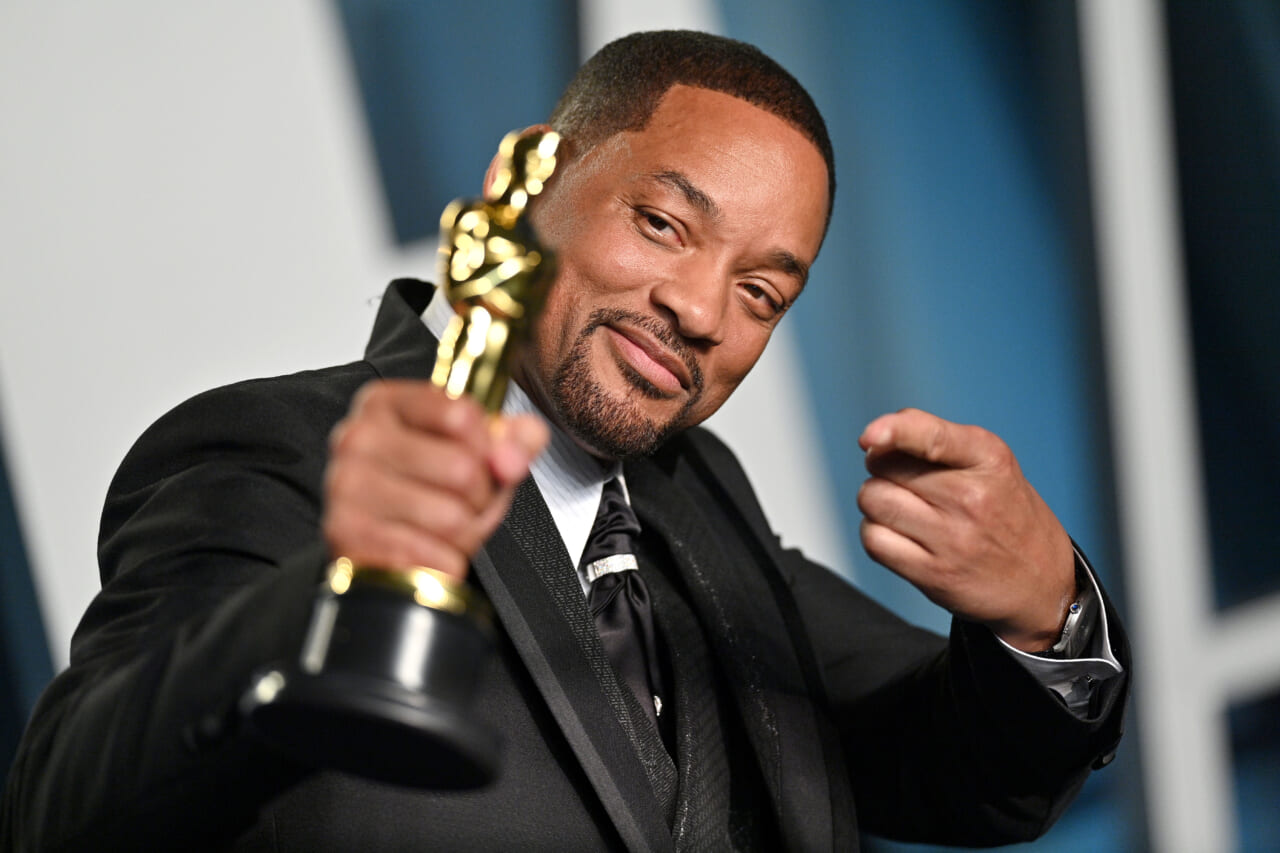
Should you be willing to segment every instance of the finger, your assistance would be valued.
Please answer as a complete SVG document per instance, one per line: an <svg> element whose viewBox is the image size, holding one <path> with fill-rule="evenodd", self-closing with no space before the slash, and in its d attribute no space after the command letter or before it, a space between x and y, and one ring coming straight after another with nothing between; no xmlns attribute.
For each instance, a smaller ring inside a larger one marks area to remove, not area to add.
<svg viewBox="0 0 1280 853"><path fill-rule="evenodd" d="M424 566L440 570L460 579L465 576L469 561L469 552L449 541L415 525L391 522L365 513L359 507L344 506L331 508L324 521L325 536L332 554L347 557L357 564L391 569Z"/></svg>
<svg viewBox="0 0 1280 853"><path fill-rule="evenodd" d="M479 454L471 443L451 437L414 430L393 419L375 418L363 413L340 424L334 431L331 441L331 465L339 469L368 467L391 478L398 478L423 487L451 491L468 501L478 512L492 499L494 487L485 457Z"/></svg>
<svg viewBox="0 0 1280 853"><path fill-rule="evenodd" d="M859 439L859 445L873 457L892 451L899 451L929 462L954 467L974 467L986 461L990 434L978 427L956 424L917 409L904 409L899 412L879 417L867 425Z"/></svg>
<svg viewBox="0 0 1280 853"><path fill-rule="evenodd" d="M884 478L901 485L906 485L926 475L941 471L947 471L952 469L925 460L898 450L888 450L879 452L868 453L865 458L866 469L872 476Z"/></svg>
<svg viewBox="0 0 1280 853"><path fill-rule="evenodd" d="M925 576L933 557L917 542L888 527L864 518L860 525L860 537L867 554L874 560L915 585L920 586L920 579Z"/></svg>
<svg viewBox="0 0 1280 853"><path fill-rule="evenodd" d="M544 449L549 441L550 433L547 425L539 416L527 414L509 418L497 418L492 423L491 436L493 440L489 461L491 471L496 480L503 485L516 485L528 476L531 463Z"/></svg>
<svg viewBox="0 0 1280 853"><path fill-rule="evenodd" d="M894 449L880 455L868 454L866 465L868 472L874 476L906 488L940 512L953 512L958 510L970 516L982 510L992 497L989 488L992 484L987 477L975 476L972 469L953 468L929 462Z"/></svg>
<svg viewBox="0 0 1280 853"><path fill-rule="evenodd" d="M373 418L390 417L417 431L451 437L470 446L475 453L482 454L487 451L489 439L486 413L479 403L468 397L454 399L429 382L405 380L385 380L367 384L357 395L352 406L353 415L368 415Z"/></svg>
<svg viewBox="0 0 1280 853"><path fill-rule="evenodd" d="M367 468L335 466L331 474L331 505L335 507L352 507L362 515L383 520L387 523L415 528L442 540L467 553L474 551L490 533L480 521L481 513L488 509L488 503L478 509L454 493L445 490L423 487L417 483L394 474Z"/></svg>
<svg viewBox="0 0 1280 853"><path fill-rule="evenodd" d="M914 541L927 551L933 552L930 543L935 541L942 524L939 510L911 490L883 478L871 478L864 482L857 495L857 503L864 516L868 521L887 528Z"/></svg>
<svg viewBox="0 0 1280 853"><path fill-rule="evenodd" d="M535 457L543 451L549 442L550 438L550 430L548 424L542 417L531 414L525 414L508 419L510 434L511 439L521 446L531 458Z"/></svg>
<svg viewBox="0 0 1280 853"><path fill-rule="evenodd" d="M479 518L479 525L483 532L481 540L477 545L477 549L487 540L503 521L514 497L516 485L512 484L500 490L494 501Z"/></svg>

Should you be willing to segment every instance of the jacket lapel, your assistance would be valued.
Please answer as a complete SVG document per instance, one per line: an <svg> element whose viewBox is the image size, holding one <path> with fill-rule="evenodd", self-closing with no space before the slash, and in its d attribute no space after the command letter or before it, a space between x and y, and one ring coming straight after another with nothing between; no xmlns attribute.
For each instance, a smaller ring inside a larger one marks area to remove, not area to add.
<svg viewBox="0 0 1280 853"><path fill-rule="evenodd" d="M365 358L382 377L416 378L425 379L430 377L434 365L438 343L423 323L421 316L436 289L431 284L411 279L397 279L387 287L380 302L372 331L365 352Z"/></svg>
<svg viewBox="0 0 1280 853"><path fill-rule="evenodd" d="M688 589L692 605L707 632L712 651L729 684L749 740L757 756L779 826L790 847L804 849L832 849L830 802L826 765L810 688L805 683L791 636L766 574L777 570L761 564L744 539L753 534L730 521L723 508L696 497L680 485L696 475L677 461L669 474L651 459L627 463L627 486L640 521L664 538Z"/></svg>
<svg viewBox="0 0 1280 853"><path fill-rule="evenodd" d="M671 850L672 837L645 770L606 690L619 688L616 679L584 650L590 646L578 634L585 630L594 631L575 572L551 516L535 485L528 479L518 490L507 519L473 561L473 570L489 598L500 621L629 850Z"/></svg>
<svg viewBox="0 0 1280 853"><path fill-rule="evenodd" d="M601 678L600 662L589 658L581 632L594 629L576 573L545 503L531 479L518 489L505 521L471 562L474 576L492 603L497 619L505 630L628 849L635 851L672 850L671 834L647 776L607 691L619 689L616 678ZM420 319L435 288L422 282L404 278L391 283L384 294L365 357L383 377L429 378L438 344Z"/></svg>

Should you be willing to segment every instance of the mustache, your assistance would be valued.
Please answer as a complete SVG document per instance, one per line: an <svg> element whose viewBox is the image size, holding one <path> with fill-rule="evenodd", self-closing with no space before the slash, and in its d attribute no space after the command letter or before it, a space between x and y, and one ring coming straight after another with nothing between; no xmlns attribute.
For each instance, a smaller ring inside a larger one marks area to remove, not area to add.
<svg viewBox="0 0 1280 853"><path fill-rule="evenodd" d="M702 391L704 382L703 375L695 353L684 340L682 336L667 323L656 317L618 308L597 308L589 315L587 323L581 332L580 339L584 339L602 325L629 325L646 331L681 361L688 370L693 391L698 394Z"/></svg>

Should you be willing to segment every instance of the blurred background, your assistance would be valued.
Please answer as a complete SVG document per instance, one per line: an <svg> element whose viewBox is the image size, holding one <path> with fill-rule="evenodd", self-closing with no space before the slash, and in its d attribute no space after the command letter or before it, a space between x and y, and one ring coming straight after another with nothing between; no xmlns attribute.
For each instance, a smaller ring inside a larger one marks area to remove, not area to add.
<svg viewBox="0 0 1280 853"><path fill-rule="evenodd" d="M755 373L711 424L741 455L783 540L803 547L914 621L943 630L947 616L859 551L854 496L863 476L856 435L878 413L912 405L998 432L1091 560L1127 618L1138 662L1128 736L1114 765L1095 775L1061 823L1028 851L1280 850L1280 295L1280 3L1263 0L981 0L653 0L474 0L468 4L398 0L231 0L200 4L11 0L0 7L0 773L8 767L31 704L66 659L77 619L98 587L95 550L98 511L111 475L137 434L172 405L215 384L358 359L384 283L396 275L433 278L436 221L450 198L477 193L485 165L504 132L542 120L578 63L607 40L633 30L678 27L715 31L760 45L808 86L831 126L839 183L832 229L807 289ZM922 849L868 840L875 850Z"/></svg>

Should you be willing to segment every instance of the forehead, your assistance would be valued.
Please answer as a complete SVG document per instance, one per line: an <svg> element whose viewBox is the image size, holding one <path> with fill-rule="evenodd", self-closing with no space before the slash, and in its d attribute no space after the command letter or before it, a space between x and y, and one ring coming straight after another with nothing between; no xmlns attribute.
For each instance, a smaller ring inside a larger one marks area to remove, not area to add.
<svg viewBox="0 0 1280 853"><path fill-rule="evenodd" d="M817 252L825 226L828 201L826 163L816 146L788 122L768 111L732 95L678 84L666 93L645 126L637 131L623 131L605 140L581 157L584 175L624 185L654 184L654 175L681 175L734 220L743 224L786 223L805 247L809 261Z"/></svg>

